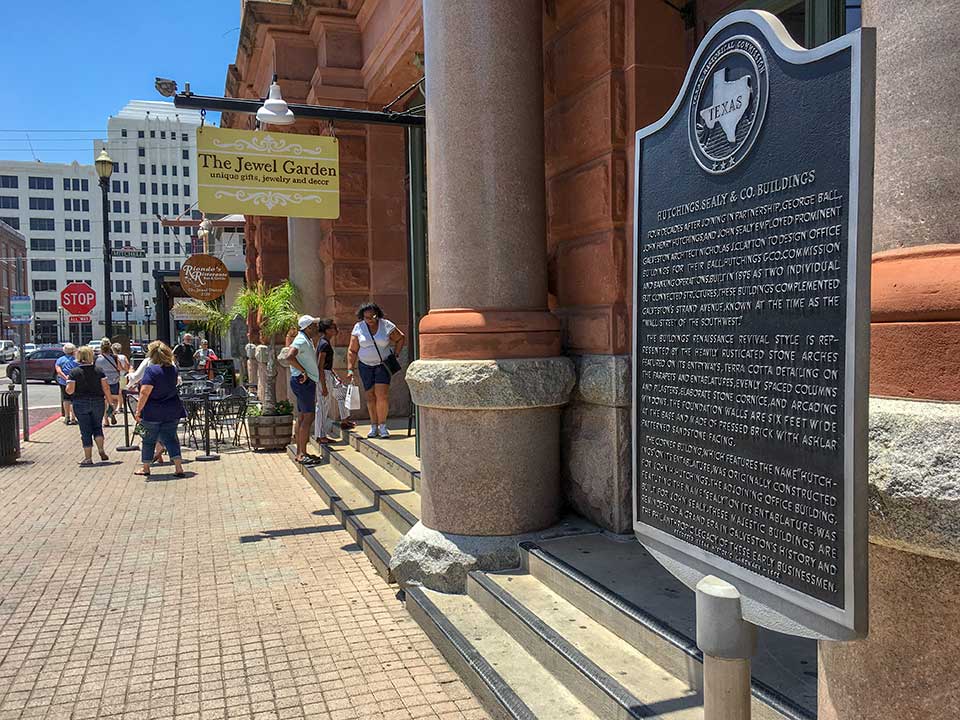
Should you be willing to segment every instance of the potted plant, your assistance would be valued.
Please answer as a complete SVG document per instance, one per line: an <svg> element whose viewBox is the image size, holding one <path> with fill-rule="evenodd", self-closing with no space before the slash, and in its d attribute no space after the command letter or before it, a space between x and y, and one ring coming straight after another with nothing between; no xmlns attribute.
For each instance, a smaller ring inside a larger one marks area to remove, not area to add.
<svg viewBox="0 0 960 720"><path fill-rule="evenodd" d="M248 414L247 422L251 446L264 449L283 449L291 442L293 426L292 408L288 402L277 403L276 392L278 338L283 338L289 329L296 326L298 314L296 289L288 279L270 288L261 282L242 289L232 307L225 311L217 305L194 300L184 302L194 311L198 321L213 330L220 327L227 327L234 318L256 315L259 320L261 337L267 340L268 350L266 361L266 381L263 394L262 412L258 415Z"/></svg>

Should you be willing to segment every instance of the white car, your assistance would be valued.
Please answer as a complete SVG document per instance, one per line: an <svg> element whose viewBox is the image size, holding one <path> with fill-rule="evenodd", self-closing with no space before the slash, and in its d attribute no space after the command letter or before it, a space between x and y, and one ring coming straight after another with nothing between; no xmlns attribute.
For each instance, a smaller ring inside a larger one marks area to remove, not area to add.
<svg viewBox="0 0 960 720"><path fill-rule="evenodd" d="M0 362L10 362L14 360L16 356L15 347L16 349L15 343L11 340L0 340Z"/></svg>
<svg viewBox="0 0 960 720"><path fill-rule="evenodd" d="M37 349L37 345L34 343L24 343L24 354L28 356ZM20 357L20 350L19 345L14 345L14 361L19 361Z"/></svg>

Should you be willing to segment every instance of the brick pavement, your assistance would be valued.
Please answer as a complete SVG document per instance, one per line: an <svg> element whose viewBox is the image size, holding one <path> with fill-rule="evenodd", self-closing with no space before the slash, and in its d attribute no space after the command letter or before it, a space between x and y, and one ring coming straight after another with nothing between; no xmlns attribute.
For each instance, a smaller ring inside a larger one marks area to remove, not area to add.
<svg viewBox="0 0 960 720"><path fill-rule="evenodd" d="M386 585L283 454L224 453L219 463L187 463L188 479L174 479L171 467L155 468L150 482L132 475L136 454L111 452L112 464L92 469L76 467L80 456L78 429L55 423L39 431L23 455L30 464L0 468L0 720L12 718L303 718L486 718L486 714L395 597L396 589ZM108 447L122 443L122 429L108 429Z"/></svg>

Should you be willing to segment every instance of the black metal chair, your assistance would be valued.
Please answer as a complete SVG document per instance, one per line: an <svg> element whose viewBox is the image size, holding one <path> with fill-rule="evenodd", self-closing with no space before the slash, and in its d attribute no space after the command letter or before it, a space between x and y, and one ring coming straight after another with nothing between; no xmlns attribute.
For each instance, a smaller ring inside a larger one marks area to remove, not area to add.
<svg viewBox="0 0 960 720"><path fill-rule="evenodd" d="M211 403L211 422L216 434L218 445L222 441L237 447L241 447L241 436L245 434L248 448L250 447L249 433L247 428L246 417L248 402L246 395L231 395Z"/></svg>

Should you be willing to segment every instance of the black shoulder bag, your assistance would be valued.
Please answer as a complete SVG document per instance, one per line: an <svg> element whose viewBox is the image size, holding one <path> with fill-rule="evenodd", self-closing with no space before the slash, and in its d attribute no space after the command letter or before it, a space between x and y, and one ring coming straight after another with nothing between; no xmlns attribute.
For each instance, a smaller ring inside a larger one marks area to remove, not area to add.
<svg viewBox="0 0 960 720"><path fill-rule="evenodd" d="M374 346L380 359L381 364L385 366L391 376L401 371L401 365L395 354L391 351L385 360L380 352L378 344L376 340L376 334L372 332L371 337L372 337Z"/></svg>

